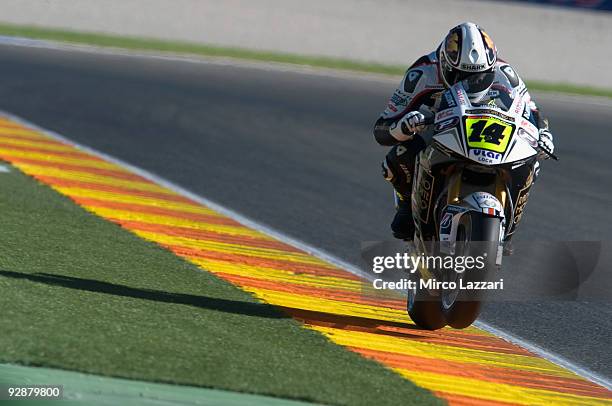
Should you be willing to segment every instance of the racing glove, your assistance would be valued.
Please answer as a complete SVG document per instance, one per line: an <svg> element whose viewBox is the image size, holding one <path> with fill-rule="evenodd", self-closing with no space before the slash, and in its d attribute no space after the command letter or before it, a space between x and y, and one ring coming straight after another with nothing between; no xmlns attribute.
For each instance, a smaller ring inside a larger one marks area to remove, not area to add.
<svg viewBox="0 0 612 406"><path fill-rule="evenodd" d="M548 129L539 129L539 138L538 145L543 149L552 154L554 150L553 136ZM550 157L549 155L543 152L539 152L539 159L549 159Z"/></svg>
<svg viewBox="0 0 612 406"><path fill-rule="evenodd" d="M425 117L420 111L411 111L390 127L389 131L393 137L399 141L406 141L411 140L416 133L424 129L425 125Z"/></svg>

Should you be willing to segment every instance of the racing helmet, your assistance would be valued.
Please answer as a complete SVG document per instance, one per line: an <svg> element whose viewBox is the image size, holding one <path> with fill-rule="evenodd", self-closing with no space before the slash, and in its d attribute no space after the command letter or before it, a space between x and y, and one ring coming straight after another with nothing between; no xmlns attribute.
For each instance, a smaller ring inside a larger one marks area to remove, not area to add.
<svg viewBox="0 0 612 406"><path fill-rule="evenodd" d="M441 76L447 87L450 87L456 83L462 81L475 74L480 74L493 71L497 58L497 51L493 42L486 32L475 24L470 22L465 22L451 29L440 46L439 56Z"/></svg>

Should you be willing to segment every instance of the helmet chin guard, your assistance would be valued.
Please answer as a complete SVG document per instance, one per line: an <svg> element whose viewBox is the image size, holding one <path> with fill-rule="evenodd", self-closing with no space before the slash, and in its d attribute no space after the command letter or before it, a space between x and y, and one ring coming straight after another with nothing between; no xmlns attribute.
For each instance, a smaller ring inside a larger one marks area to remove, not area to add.
<svg viewBox="0 0 612 406"><path fill-rule="evenodd" d="M460 81L464 80L472 75L489 71L493 69L497 59L497 51L493 42L486 32L475 24L470 22L466 22L455 27L450 30L440 47L440 53L439 57L441 74L446 86L449 87Z"/></svg>

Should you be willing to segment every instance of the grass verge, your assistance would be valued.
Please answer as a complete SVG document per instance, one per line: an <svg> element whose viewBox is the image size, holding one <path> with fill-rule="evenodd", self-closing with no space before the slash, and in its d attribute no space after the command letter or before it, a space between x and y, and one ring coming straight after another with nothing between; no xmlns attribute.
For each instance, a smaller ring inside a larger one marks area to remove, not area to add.
<svg viewBox="0 0 612 406"><path fill-rule="evenodd" d="M13 169L8 173L0 173L0 333L0 362L73 370L109 376L222 389L339 405L429 404L439 402L431 394L382 366L332 343L318 333L308 330L273 307L260 303L247 293L113 224L90 214L53 190Z"/></svg>
<svg viewBox="0 0 612 406"><path fill-rule="evenodd" d="M402 75L407 70L405 66L363 62L338 58L310 56L227 47L199 44L186 42L161 40L96 33L88 33L37 27L0 24L0 35L57 41L78 44L121 48L130 50L153 51L203 56L224 57L256 61L283 63L368 73L374 73L390 75ZM526 81L530 90L548 91L572 94L605 97L612 98L612 89L608 89L559 83L552 83L537 81Z"/></svg>

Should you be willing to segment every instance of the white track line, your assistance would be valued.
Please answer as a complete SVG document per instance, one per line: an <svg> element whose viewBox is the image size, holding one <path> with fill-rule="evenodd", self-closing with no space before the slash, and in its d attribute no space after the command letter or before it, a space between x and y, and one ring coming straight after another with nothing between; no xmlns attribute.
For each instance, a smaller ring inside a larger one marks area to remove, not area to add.
<svg viewBox="0 0 612 406"><path fill-rule="evenodd" d="M228 57L204 56L156 51L134 50L112 47L106 47L83 44L61 42L57 41L5 36L0 36L0 45L6 45L71 52L76 52L124 57L143 58L206 65L228 66L238 68L247 68L268 71L287 72L305 75L386 83L397 85L400 80L400 76L344 70L278 62L268 62ZM601 107L612 107L612 99L607 97L567 94L551 91L537 91L537 93L553 100L573 104L583 104Z"/></svg>
<svg viewBox="0 0 612 406"><path fill-rule="evenodd" d="M79 149L126 168L142 177L187 197L241 223L248 227L266 234L341 268L355 275L371 281L374 277L355 266L329 253L251 219L231 209L227 208L144 169L133 165L102 152L76 142L55 132L41 127L11 113L0 110L0 114L14 121L36 130L50 137L67 143ZM561 356L552 353L530 342L481 321L476 321L475 326L481 329L522 347L533 353L612 391L612 382L606 378L586 368L577 365Z"/></svg>
<svg viewBox="0 0 612 406"><path fill-rule="evenodd" d="M287 72L307 75L359 80L367 80L397 84L401 77L387 74L362 72L304 65L288 63L243 59L235 57L211 56L158 51L136 50L107 46L99 46L75 43L60 42L56 41L4 36L0 36L0 45L5 45L70 52L75 52L132 58L140 58L205 65L228 66L236 68L246 68L267 71Z"/></svg>

